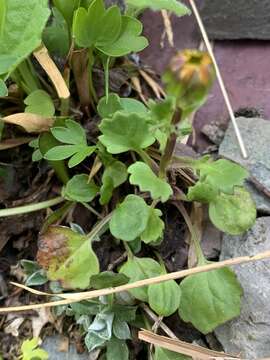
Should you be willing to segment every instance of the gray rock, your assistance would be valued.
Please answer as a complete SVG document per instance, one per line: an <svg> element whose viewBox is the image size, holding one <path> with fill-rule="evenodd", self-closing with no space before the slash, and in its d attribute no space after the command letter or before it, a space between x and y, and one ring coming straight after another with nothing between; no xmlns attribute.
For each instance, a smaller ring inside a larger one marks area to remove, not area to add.
<svg viewBox="0 0 270 360"><path fill-rule="evenodd" d="M69 351L67 352L63 352L59 351L59 345L60 347L62 337L60 335L56 335L54 336L50 336L45 338L44 342L42 344L42 348L46 351L47 351L49 355L49 359L58 360L91 360L91 359L90 355L86 353L82 354L78 354L76 349L74 345L71 344L69 347Z"/></svg>
<svg viewBox="0 0 270 360"><path fill-rule="evenodd" d="M209 35L212 39L261 39L265 40L270 39L270 4L269 0L204 0L203 3L202 16Z"/></svg>
<svg viewBox="0 0 270 360"><path fill-rule="evenodd" d="M241 314L239 317L221 326L215 330L215 334L227 353L238 355L240 354L241 358L252 359L256 359L270 356L270 340L269 336L270 332L270 261L264 260L235 267L235 271L244 291ZM244 235L240 236L234 236L224 235L221 254L221 260L239 256L253 255L270 249L270 217L263 217L258 219L252 229Z"/></svg>
<svg viewBox="0 0 270 360"><path fill-rule="evenodd" d="M230 124L228 129L222 142L219 149L219 155L242 165L250 171L251 181L250 189L252 192L257 205L258 210L269 214L270 204L270 197L266 196L266 192L270 194L270 159L269 152L270 130L270 121L264 120L260 118L248 118L240 117L236 119L245 143L248 155L248 159L243 159L239 149L238 144L232 124ZM264 188L265 193L262 193L257 189Z"/></svg>
<svg viewBox="0 0 270 360"><path fill-rule="evenodd" d="M245 186L250 193L251 193L252 197L256 204L257 211L265 215L270 215L270 198L258 190L251 182L247 181L246 180Z"/></svg>

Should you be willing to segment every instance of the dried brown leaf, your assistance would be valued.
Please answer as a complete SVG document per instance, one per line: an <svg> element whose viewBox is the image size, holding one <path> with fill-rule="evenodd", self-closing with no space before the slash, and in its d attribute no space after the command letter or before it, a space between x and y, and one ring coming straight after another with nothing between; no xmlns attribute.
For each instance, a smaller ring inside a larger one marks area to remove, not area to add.
<svg viewBox="0 0 270 360"><path fill-rule="evenodd" d="M26 131L30 133L35 132L41 132L48 131L51 126L53 125L54 121L54 119L50 118L43 117L43 116L30 113L18 113L16 114L7 116L2 118L4 122L16 125L23 127Z"/></svg>
<svg viewBox="0 0 270 360"><path fill-rule="evenodd" d="M143 331L145 330L139 332L139 339L159 347L161 347L174 352L184 355L190 356L193 358L202 360L223 359L239 359L239 357L207 349L200 346L191 344L177 339L173 339L158 335L153 333L149 331Z"/></svg>

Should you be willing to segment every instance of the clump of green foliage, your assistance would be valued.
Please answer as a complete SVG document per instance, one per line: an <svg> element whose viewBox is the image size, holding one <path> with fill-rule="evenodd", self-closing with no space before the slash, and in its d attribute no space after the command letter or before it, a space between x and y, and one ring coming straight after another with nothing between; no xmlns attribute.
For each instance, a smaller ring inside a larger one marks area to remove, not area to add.
<svg viewBox="0 0 270 360"><path fill-rule="evenodd" d="M139 257L140 248L148 246L154 254L157 245L162 243L165 226L163 215L164 204L177 202L188 203L194 201L209 204L209 218L217 228L232 235L241 234L252 226L257 215L254 203L244 186L248 173L244 168L225 159L214 160L206 156L197 159L177 156L174 151L177 143L193 130L188 116L205 103L215 75L210 56L204 52L187 50L175 56L163 77L166 95L161 101L150 100L145 104L133 98L122 97L110 91L109 73L119 59L144 49L149 42L142 34L142 25L137 16L143 9L168 10L180 16L190 13L186 6L175 0L127 0L124 14L116 4L106 9L103 0L54 0L51 11L46 0L0 0L0 89L2 97L8 93L5 83L10 77L21 90L26 112L55 120L49 131L42 131L30 145L34 150L33 161L48 161L63 184L61 195L65 203L46 219L39 242L37 262L24 261L23 265L27 276L27 285L32 286L57 283L62 290L98 289L120 285L165 274L167 270L159 255L153 257ZM130 326L148 326L139 321L138 305L143 301L159 316L166 317L178 312L181 319L192 324L205 335L218 326L238 315L240 311L242 289L232 270L225 268L186 277L180 284L171 281L132 290L125 294L103 297L96 301L87 301L55 309L56 313L74 317L84 333L86 346L90 352L98 347L106 348L107 359L129 359L129 351L126 341L131 338ZM33 65L30 55L40 45L42 40L52 56L65 58L64 78L74 96L70 99L58 99L50 86L45 87ZM92 247L93 241L100 241L105 232L110 233L115 244L124 246L127 252L127 260L115 271L100 272L99 260ZM76 204L81 204L92 212L97 221L91 232L87 235L75 224L71 228L52 225ZM98 99L92 72L96 66L104 70L104 96ZM171 181L171 173L174 168L191 171L194 181L192 186L181 179L176 183ZM95 133L89 135L84 127L85 120L96 111L100 120ZM192 238L196 251L198 265L208 264L194 232ZM30 359L27 348L38 355L37 342L24 344L23 359ZM175 358L166 350L156 349L155 360ZM77 97L83 115L80 123L72 110ZM45 26L50 15L52 20Z"/></svg>

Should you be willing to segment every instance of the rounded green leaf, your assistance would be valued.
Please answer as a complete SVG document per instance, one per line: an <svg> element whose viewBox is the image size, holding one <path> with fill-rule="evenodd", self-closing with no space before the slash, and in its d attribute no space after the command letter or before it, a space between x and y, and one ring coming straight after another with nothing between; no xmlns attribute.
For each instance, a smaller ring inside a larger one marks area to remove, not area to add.
<svg viewBox="0 0 270 360"><path fill-rule="evenodd" d="M232 235L237 235L241 234L247 230L252 227L256 219L256 207L254 202L249 193L244 188L236 187L234 195L230 195L222 193L216 197L215 201L211 202L209 206L209 215L211 220L216 227L222 231L228 233Z"/></svg>
<svg viewBox="0 0 270 360"><path fill-rule="evenodd" d="M182 292L179 310L179 314L182 319L187 322L191 322L196 328L204 334L211 332L218 326L235 317L240 314L242 289L233 271L229 267L212 271L189 276L182 281L180 285Z"/></svg>
<svg viewBox="0 0 270 360"><path fill-rule="evenodd" d="M72 201L83 202L88 202L92 201L97 194L99 190L98 186L92 181L89 182L88 176L85 174L79 174L81 175L76 175L71 179L69 180L63 190L62 195L67 199Z"/></svg>
<svg viewBox="0 0 270 360"><path fill-rule="evenodd" d="M111 234L116 238L126 241L132 241L136 239L145 229L147 225L150 212L149 211L149 207L141 197L134 195L128 195L125 199L114 211L109 225Z"/></svg>
<svg viewBox="0 0 270 360"><path fill-rule="evenodd" d="M146 148L154 143L155 139L151 133L148 125L147 120L144 116L133 113L128 114L120 112L116 112L112 118L110 119L107 118L102 120L100 127L102 134L99 138L100 142L106 147L108 152L113 154L117 154L132 150L137 151Z"/></svg>
<svg viewBox="0 0 270 360"><path fill-rule="evenodd" d="M179 285L173 280L168 281L158 284L153 284L148 287L148 299L150 307L160 316L169 316L173 314L179 307L180 303L181 291Z"/></svg>
<svg viewBox="0 0 270 360"><path fill-rule="evenodd" d="M41 40L42 32L50 15L50 12L47 0L6 0L5 17L1 19L0 44L0 73L8 75L41 44Z"/></svg>
<svg viewBox="0 0 270 360"><path fill-rule="evenodd" d="M33 92L30 95L25 98L24 102L27 106L26 105L25 112L27 113L31 113L36 114L47 117L51 117L55 114L55 109L54 104L49 94L43 90L37 90Z"/></svg>
<svg viewBox="0 0 270 360"><path fill-rule="evenodd" d="M134 257L130 259L121 267L120 272L130 278L130 284L136 281L143 280L149 278L158 276L162 274L162 269L159 263L154 260L150 258L142 258ZM136 298L144 302L148 302L148 287L142 287L134 289L128 291Z"/></svg>

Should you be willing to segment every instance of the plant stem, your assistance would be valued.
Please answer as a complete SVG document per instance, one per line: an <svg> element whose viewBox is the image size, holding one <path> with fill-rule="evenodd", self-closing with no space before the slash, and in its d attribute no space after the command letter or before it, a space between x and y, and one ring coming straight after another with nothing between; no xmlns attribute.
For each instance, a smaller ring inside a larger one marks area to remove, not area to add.
<svg viewBox="0 0 270 360"><path fill-rule="evenodd" d="M177 134L174 132L172 132L169 137L167 141L165 149L163 154L161 158L160 165L159 176L164 179L166 178L167 167L169 166L171 159L173 155L176 143L177 138ZM172 127L173 126L179 123L181 119L182 111L179 109L177 109L174 114L171 123Z"/></svg>
<svg viewBox="0 0 270 360"><path fill-rule="evenodd" d="M96 211L93 207L88 204L84 202L82 202L82 205L95 215L100 219L103 219L102 215Z"/></svg>
<svg viewBox="0 0 270 360"><path fill-rule="evenodd" d="M31 62L27 60L25 60L16 69L11 77L15 77L17 83L17 80L19 85L28 95L30 94L34 91L40 89L41 87L40 83L33 69L33 66Z"/></svg>
<svg viewBox="0 0 270 360"><path fill-rule="evenodd" d="M206 260L202 251L199 240L197 234L196 230L195 230L188 214L185 208L181 202L173 202L173 203L180 212L182 215L190 232L192 241L193 241L198 262L198 265L204 265L206 264Z"/></svg>
<svg viewBox="0 0 270 360"><path fill-rule="evenodd" d="M105 217L98 223L97 224L91 231L91 232L86 235L89 239L92 239L96 237L101 231L106 224L111 220L112 214L112 212Z"/></svg>
<svg viewBox="0 0 270 360"><path fill-rule="evenodd" d="M0 212L0 217L14 216L15 215L24 214L37 211L48 208L52 206L56 205L64 201L64 198L60 197L58 197L53 199L38 203L25 205L23 206L13 208L5 209L1 209Z"/></svg>
<svg viewBox="0 0 270 360"><path fill-rule="evenodd" d="M131 259L135 256L134 255L128 244L124 241L123 240L123 244L128 255L128 258Z"/></svg>
<svg viewBox="0 0 270 360"><path fill-rule="evenodd" d="M106 103L108 103L109 95L109 69L110 61L110 57L108 56L106 60L105 62L104 60L104 67L105 83L105 89Z"/></svg>
<svg viewBox="0 0 270 360"><path fill-rule="evenodd" d="M138 154L147 165L156 173L159 171L158 166L154 160L147 154L147 152L141 149L140 150L136 150L136 151Z"/></svg>

